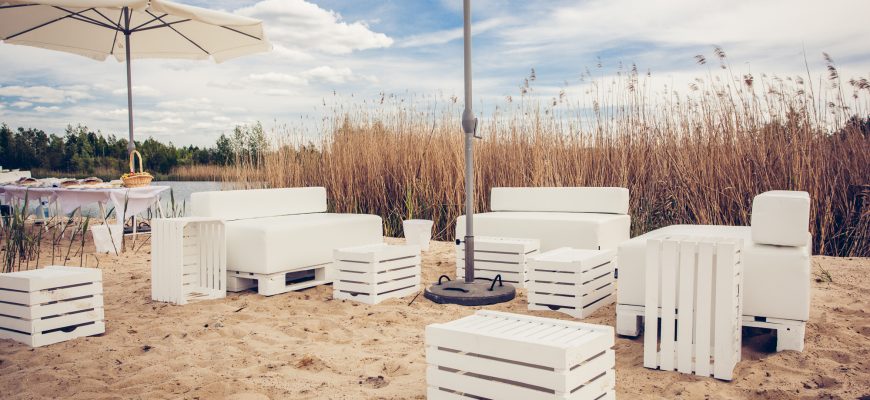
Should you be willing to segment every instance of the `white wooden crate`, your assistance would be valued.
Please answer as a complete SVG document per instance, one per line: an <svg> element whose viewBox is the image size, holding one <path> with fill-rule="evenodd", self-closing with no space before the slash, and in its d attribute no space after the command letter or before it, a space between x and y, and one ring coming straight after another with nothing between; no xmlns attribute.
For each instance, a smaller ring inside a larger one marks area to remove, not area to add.
<svg viewBox="0 0 870 400"><path fill-rule="evenodd" d="M184 305L192 301L221 298L226 296L227 284L225 226L222 220L210 218L189 217L163 219L156 218L152 220L152 300Z"/></svg>
<svg viewBox="0 0 870 400"><path fill-rule="evenodd" d="M562 247L531 257L529 261L528 310L557 310L577 318L585 318L601 307L611 304L615 301L615 279L614 275L615 265L614 260L615 254L614 250L591 250Z"/></svg>
<svg viewBox="0 0 870 400"><path fill-rule="evenodd" d="M473 315L447 323L429 325L426 329L427 382L429 399L460 399L476 398L499 399L615 399L615 374L614 333L612 327L499 312L480 310Z"/></svg>
<svg viewBox="0 0 870 400"><path fill-rule="evenodd" d="M504 282L509 282L518 287L526 287L528 280L528 258L539 253L540 247L540 241L535 239L511 238L476 236L474 240L474 254L475 278L493 279L499 274ZM465 275L465 242L456 245L456 269L457 279L463 279Z"/></svg>
<svg viewBox="0 0 870 400"><path fill-rule="evenodd" d="M420 288L421 260L419 245L399 245L375 244L370 245L338 249L334 251L336 277L333 283L333 298L338 299L345 299L359 301L368 304L376 304L387 299L407 296L418 292Z"/></svg>
<svg viewBox="0 0 870 400"><path fill-rule="evenodd" d="M728 380L733 379L733 370L741 355L742 301L742 265L740 261L741 241L733 239L707 238L695 238L686 236L650 239L647 243L646 290L644 324L644 367L655 368ZM657 327L661 318L661 332Z"/></svg>
<svg viewBox="0 0 870 400"><path fill-rule="evenodd" d="M99 269L58 266L49 266L41 269L0 274L0 338L16 340L32 347L38 347L82 337L105 333L102 274Z"/></svg>

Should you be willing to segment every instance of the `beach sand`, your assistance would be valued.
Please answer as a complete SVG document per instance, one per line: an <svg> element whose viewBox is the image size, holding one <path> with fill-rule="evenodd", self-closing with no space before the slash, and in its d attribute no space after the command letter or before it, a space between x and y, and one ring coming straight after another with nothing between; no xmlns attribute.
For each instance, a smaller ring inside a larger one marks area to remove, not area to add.
<svg viewBox="0 0 870 400"><path fill-rule="evenodd" d="M8 340L0 340L0 397L11 399L67 398L72 399L420 399L425 398L424 328L428 324L453 320L474 313L474 308L435 305L422 297L393 299L375 306L333 300L331 285L269 297L258 296L254 291L229 294L227 298L178 306L150 301L150 251L147 245L118 257L99 255L99 266L104 272L106 334L34 349ZM812 306L804 352L775 352L772 335L744 331L743 361L738 364L733 383L677 373L648 370L642 367L642 339L616 339L618 397L623 399L692 398L728 399L749 398L780 399L858 399L870 395L870 259L814 257L813 275L828 270L834 282L821 282L814 275L812 284ZM454 275L454 249L451 243L433 243L431 251L424 253L424 282L431 283L441 274ZM570 316L556 312L528 312L524 290L520 290L516 300L489 309L571 320ZM615 312L613 305L599 310L584 322L614 325Z"/></svg>

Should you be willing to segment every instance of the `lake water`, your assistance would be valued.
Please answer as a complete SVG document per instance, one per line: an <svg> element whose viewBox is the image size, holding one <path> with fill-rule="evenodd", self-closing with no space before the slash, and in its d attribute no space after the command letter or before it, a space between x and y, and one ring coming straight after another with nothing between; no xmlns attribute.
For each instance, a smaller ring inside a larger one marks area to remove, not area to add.
<svg viewBox="0 0 870 400"><path fill-rule="evenodd" d="M184 215L189 215L191 194L196 192L213 191L221 190L221 182L185 181L160 181L158 182L152 182L152 186L169 186L170 190L163 193L161 197L161 201L165 211L169 211L170 200L173 196L177 208L180 209L184 204ZM171 190L172 197L169 195Z"/></svg>

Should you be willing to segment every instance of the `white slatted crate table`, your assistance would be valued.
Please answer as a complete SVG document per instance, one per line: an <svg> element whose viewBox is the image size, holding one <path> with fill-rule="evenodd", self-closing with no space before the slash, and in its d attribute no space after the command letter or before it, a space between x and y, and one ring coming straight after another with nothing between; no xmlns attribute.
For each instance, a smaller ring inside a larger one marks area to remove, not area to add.
<svg viewBox="0 0 870 400"><path fill-rule="evenodd" d="M336 277L333 283L333 298L338 299L347 299L374 305L390 298L398 298L417 293L420 288L421 261L419 245L391 245L382 243L378 244L338 249L334 251Z"/></svg>
<svg viewBox="0 0 870 400"><path fill-rule="evenodd" d="M491 311L481 310L470 316L447 323L429 325L426 329L427 382L429 399L466 399L470 398L535 400L540 399L615 399L615 375L614 332L613 327Z"/></svg>
<svg viewBox="0 0 870 400"><path fill-rule="evenodd" d="M224 221L212 218L187 217L183 218L156 218L152 220L152 300L183 305L192 301L225 298L227 289L226 244Z"/></svg>
<svg viewBox="0 0 870 400"><path fill-rule="evenodd" d="M100 269L59 266L49 266L41 269L0 274L0 338L13 340L35 347L48 345L82 337L105 333L102 274Z"/></svg>
<svg viewBox="0 0 870 400"><path fill-rule="evenodd" d="M503 281L511 283L520 288L526 287L528 280L528 258L539 253L540 247L540 241L536 239L512 238L477 236L474 240L474 254L475 278L485 278L491 280L500 274ZM456 273L457 279L463 279L465 275L465 242L456 245Z"/></svg>
<svg viewBox="0 0 870 400"><path fill-rule="evenodd" d="M585 318L598 309L614 302L615 296L614 258L616 253L612 250L592 250L563 247L531 257L529 261L528 310L556 310L577 318Z"/></svg>
<svg viewBox="0 0 870 400"><path fill-rule="evenodd" d="M742 265L739 259L743 241L734 239L700 238L685 236L650 239L647 243L647 254L644 327L644 367L712 377L723 380L732 380L734 367L741 357L742 301ZM657 329L659 317L661 330Z"/></svg>

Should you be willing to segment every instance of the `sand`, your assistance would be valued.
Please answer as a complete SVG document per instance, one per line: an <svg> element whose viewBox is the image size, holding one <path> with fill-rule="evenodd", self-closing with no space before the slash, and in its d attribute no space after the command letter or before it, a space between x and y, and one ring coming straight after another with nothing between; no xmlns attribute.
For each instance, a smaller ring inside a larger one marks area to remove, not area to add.
<svg viewBox="0 0 870 400"><path fill-rule="evenodd" d="M230 295L225 299L178 306L150 301L150 252L148 247L119 256L99 256L99 266L104 272L107 333L36 349L7 340L0 340L0 397L14 399L68 398L73 399L420 399L425 398L424 326L431 323L449 321L473 313L473 308L435 305L422 297L390 300L375 306L332 300L330 285L266 298L251 291ZM818 274L823 268L830 272L834 282L812 281L812 306L804 352L773 352L774 340L768 333L744 332L743 360L737 366L733 383L670 372L652 371L642 367L642 339L617 338L617 394L622 399L695 398L728 399L751 398L778 399L847 399L870 398L870 259L815 257L813 271ZM433 282L440 274L454 274L453 247L450 243L433 243L431 251L424 254L424 282ZM569 316L556 312L528 312L524 290L514 301L490 309L570 320ZM612 305L598 311L585 322L614 325L615 311Z"/></svg>

